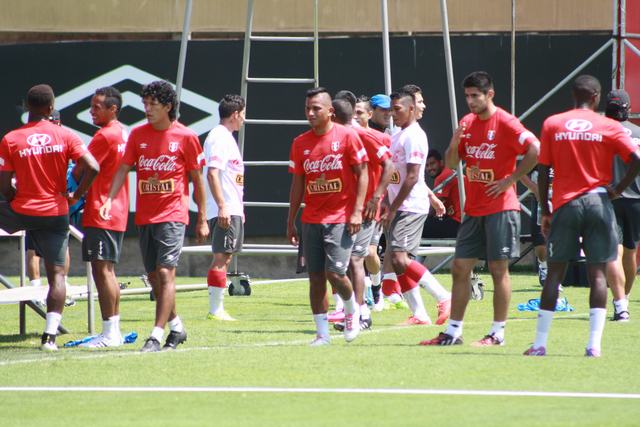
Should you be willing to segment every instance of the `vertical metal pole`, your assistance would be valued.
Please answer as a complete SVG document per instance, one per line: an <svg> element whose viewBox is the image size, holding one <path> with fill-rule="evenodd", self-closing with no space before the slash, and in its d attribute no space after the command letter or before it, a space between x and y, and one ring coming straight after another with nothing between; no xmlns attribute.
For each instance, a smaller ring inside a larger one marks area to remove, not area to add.
<svg viewBox="0 0 640 427"><path fill-rule="evenodd" d="M619 30L618 24L619 0L612 0L613 17L612 30L613 49L612 52L612 80L611 85L612 89L619 88L618 59L618 51L620 43L618 42Z"/></svg>
<svg viewBox="0 0 640 427"><path fill-rule="evenodd" d="M620 62L619 67L619 89L625 89L626 63L626 47L624 43L626 39L626 0L619 0L621 5L620 10L619 22L620 24L620 32L619 39L620 41L618 45Z"/></svg>
<svg viewBox="0 0 640 427"><path fill-rule="evenodd" d="M176 108L176 115L179 119L179 111L183 82L188 40L190 37L190 25L192 10L192 0L187 0L186 2L182 33L181 36L181 43L180 48L178 68L176 82L177 103Z"/></svg>
<svg viewBox="0 0 640 427"><path fill-rule="evenodd" d="M511 0L511 114L515 115L516 79L516 65L515 61L516 53L516 0Z"/></svg>
<svg viewBox="0 0 640 427"><path fill-rule="evenodd" d="M24 230L20 236L20 240L19 247L21 260L20 263L20 287L26 286L26 236ZM26 304L23 302L19 302L19 331L20 335L26 335L26 317L25 308Z"/></svg>
<svg viewBox="0 0 640 427"><path fill-rule="evenodd" d="M448 17L447 6L446 0L440 0L441 14L441 18L443 30L443 35L445 54L445 58L449 98L452 129L455 133L458 125L458 116L456 103L454 79L451 52ZM459 162L457 169L457 177L459 185L459 192L461 208L462 212L464 212L465 200L465 195L462 162Z"/></svg>
<svg viewBox="0 0 640 427"><path fill-rule="evenodd" d="M91 263L87 261L86 265L87 287L88 293L87 297L88 311L88 333L92 336L95 332L95 294L94 289L95 289L93 280Z"/></svg>
<svg viewBox="0 0 640 427"><path fill-rule="evenodd" d="M319 79L319 32L318 25L319 17L318 4L318 0L314 0L314 18L313 16L314 24L314 73L315 87L319 87L320 84Z"/></svg>
<svg viewBox="0 0 640 427"><path fill-rule="evenodd" d="M389 33L388 16L388 7L387 0L381 0L382 35L383 41L383 58L384 72L385 88L385 92L388 96L392 91L391 75L390 60Z"/></svg>
<svg viewBox="0 0 640 427"><path fill-rule="evenodd" d="M250 54L250 50L252 29L254 9L254 0L247 0L247 13L245 29L245 33L243 51L243 60L241 78L241 95L244 99L246 105L248 102L247 98L248 92L248 83L247 81L249 72ZM239 150L242 156L244 153L244 142L245 138L246 124L244 124L239 131L238 138Z"/></svg>

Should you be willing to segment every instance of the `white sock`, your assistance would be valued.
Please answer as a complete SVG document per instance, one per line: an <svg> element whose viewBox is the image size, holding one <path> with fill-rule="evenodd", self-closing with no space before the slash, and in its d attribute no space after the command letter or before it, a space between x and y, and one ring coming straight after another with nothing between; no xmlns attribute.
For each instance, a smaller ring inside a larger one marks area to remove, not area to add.
<svg viewBox="0 0 640 427"><path fill-rule="evenodd" d="M615 309L615 313L620 313L624 311L628 311L628 299L621 299L619 300L614 300L613 303Z"/></svg>
<svg viewBox="0 0 640 427"><path fill-rule="evenodd" d="M372 280L370 276L365 276L364 281L365 288L369 288L373 285Z"/></svg>
<svg viewBox="0 0 640 427"><path fill-rule="evenodd" d="M51 312L46 313L46 322L44 332L50 335L56 335L59 326L61 321L62 315L61 313Z"/></svg>
<svg viewBox="0 0 640 427"><path fill-rule="evenodd" d="M394 293L386 297L390 303L395 304L396 304L402 301L402 297L398 294L396 293Z"/></svg>
<svg viewBox="0 0 640 427"><path fill-rule="evenodd" d="M344 302L338 293L337 292L333 294L333 295L335 306L335 311L343 311L344 309Z"/></svg>
<svg viewBox="0 0 640 427"><path fill-rule="evenodd" d="M453 338L457 338L462 336L463 328L463 321L458 321L450 319L447 328L445 332L448 335L452 336Z"/></svg>
<svg viewBox="0 0 640 427"><path fill-rule="evenodd" d="M102 335L107 336L107 337L111 335L111 332L113 328L113 323L110 319L108 320L103 320L102 323Z"/></svg>
<svg viewBox="0 0 640 427"><path fill-rule="evenodd" d="M112 316L107 320L111 321L111 327L109 333L112 336L121 336L120 323L120 315L118 314L113 316Z"/></svg>
<svg viewBox="0 0 640 427"><path fill-rule="evenodd" d="M547 267L547 261L542 261L538 260L539 266L539 268L544 269L548 268Z"/></svg>
<svg viewBox="0 0 640 427"><path fill-rule="evenodd" d="M553 318L554 312L546 310L539 310L537 321L536 331L536 335L535 340L533 346L535 348L545 347L546 349L548 335L551 325Z"/></svg>
<svg viewBox="0 0 640 427"><path fill-rule="evenodd" d="M409 306L413 314L413 316L422 321L429 320L429 317L424 306L419 286L403 293L403 295Z"/></svg>
<svg viewBox="0 0 640 427"><path fill-rule="evenodd" d="M37 287L42 285L42 280L39 278L30 281L30 286L34 286Z"/></svg>
<svg viewBox="0 0 640 427"><path fill-rule="evenodd" d="M357 304L355 299L355 295L352 293L351 299L344 301L344 310L345 314L357 314L359 310L358 309L358 304Z"/></svg>
<svg viewBox="0 0 640 427"><path fill-rule="evenodd" d="M225 288L210 286L208 288L210 309L209 311L211 314L215 314L224 310L223 299L224 301L224 294Z"/></svg>
<svg viewBox="0 0 640 427"><path fill-rule="evenodd" d="M501 340L504 340L506 321L500 322L493 321L492 326L489 334Z"/></svg>
<svg viewBox="0 0 640 427"><path fill-rule="evenodd" d="M381 271L375 274L371 273L370 272L370 276L372 283L373 286L379 286L381 283Z"/></svg>
<svg viewBox="0 0 640 427"><path fill-rule="evenodd" d="M591 349L600 350L601 348L601 341L606 318L606 309L600 308L591 308L589 312L590 314L590 329L589 340L587 348Z"/></svg>
<svg viewBox="0 0 640 427"><path fill-rule="evenodd" d="M370 318L370 314L371 312L367 304L365 303L360 306L360 318L364 320L368 319Z"/></svg>
<svg viewBox="0 0 640 427"><path fill-rule="evenodd" d="M321 337L329 338L329 324L327 316L327 313L323 313L319 314L314 314L313 317L316 327L317 335Z"/></svg>
<svg viewBox="0 0 640 427"><path fill-rule="evenodd" d="M418 283L422 287L432 296L439 302L451 299L451 295L438 281L431 273L428 269L420 279Z"/></svg>
<svg viewBox="0 0 640 427"><path fill-rule="evenodd" d="M169 330L177 332L182 332L184 329L183 324L179 316L175 315L177 316L173 319L168 321Z"/></svg>
<svg viewBox="0 0 640 427"><path fill-rule="evenodd" d="M152 330L150 337L152 337L156 339L157 341L161 342L163 338L164 334L164 330L162 328L155 326Z"/></svg>

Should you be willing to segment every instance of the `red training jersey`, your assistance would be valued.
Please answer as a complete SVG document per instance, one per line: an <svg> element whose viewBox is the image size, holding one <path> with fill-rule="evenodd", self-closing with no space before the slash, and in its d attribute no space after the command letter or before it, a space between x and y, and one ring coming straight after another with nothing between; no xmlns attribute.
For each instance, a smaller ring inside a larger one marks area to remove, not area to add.
<svg viewBox="0 0 640 427"><path fill-rule="evenodd" d="M66 199L67 189L67 171L69 161L78 159L88 151L78 136L68 129L52 123L47 120L30 122L6 135L0 143L0 171L8 171L15 172L16 182L16 196L11 202L11 206L14 211L23 215L38 216L59 216L68 214L68 203Z"/></svg>
<svg viewBox="0 0 640 427"><path fill-rule="evenodd" d="M486 184L505 178L515 171L517 156L525 153L531 143L537 143L537 138L523 126L517 118L498 107L496 111L490 118L483 120L473 113L467 115L459 122L467 127L464 133L461 137L458 152L460 159L466 162L466 176L468 180L466 190L465 214L473 216L483 216L507 210L520 210L520 205L518 201L515 186L510 188L496 197L486 196Z"/></svg>
<svg viewBox="0 0 640 427"><path fill-rule="evenodd" d="M315 135L311 129L295 138L290 151L289 172L296 175L303 175L305 179L304 199L305 207L302 214L301 220L306 223L326 224L345 223L352 213L356 197L356 187L357 179L350 166L368 161L368 157L361 141L354 130L333 122L332 127L325 135Z"/></svg>
<svg viewBox="0 0 640 427"><path fill-rule="evenodd" d="M458 177L454 177L437 192L435 194L444 204L446 211L446 215L450 217L460 224L461 220L461 214ZM445 167L438 176L434 179L434 188L438 186L449 177L453 175L453 171L450 169ZM464 177L465 186L467 182L467 177Z"/></svg>
<svg viewBox="0 0 640 427"><path fill-rule="evenodd" d="M372 196L379 184L383 170L383 164L385 160L391 157L391 153L389 149L385 144L383 137L385 134L371 128L367 129L360 127L353 127L360 138L366 151L369 162L367 167L368 175L368 186L364 203L371 199ZM380 209L376 213L375 220L379 221Z"/></svg>
<svg viewBox="0 0 640 427"><path fill-rule="evenodd" d="M616 153L626 162L637 148L620 123L586 109L574 109L545 119L542 130L539 163L554 168L552 204L554 211L569 201L591 190L608 185L611 180L611 166Z"/></svg>
<svg viewBox="0 0 640 427"><path fill-rule="evenodd" d="M107 198L113 178L120 165L121 160L124 154L128 133L117 120L113 120L96 132L88 147L89 152L95 157L100 166L100 170L88 192L81 225L85 227L93 227L117 231L126 231L129 208L128 178L112 200L110 220L105 220L99 216L99 210Z"/></svg>
<svg viewBox="0 0 640 427"><path fill-rule="evenodd" d="M135 223L139 225L153 224L165 222L177 222L188 224L188 204L189 200L188 183L188 173L193 170L201 169L204 164L204 155L197 134L175 120L167 130L157 131L148 123L135 128L130 134L122 161L123 164L136 165L137 185Z"/></svg>

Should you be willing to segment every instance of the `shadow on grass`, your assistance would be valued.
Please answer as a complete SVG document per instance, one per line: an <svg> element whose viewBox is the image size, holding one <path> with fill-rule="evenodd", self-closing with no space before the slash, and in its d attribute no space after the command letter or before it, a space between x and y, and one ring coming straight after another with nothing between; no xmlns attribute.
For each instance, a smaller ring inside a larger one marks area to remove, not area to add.
<svg viewBox="0 0 640 427"><path fill-rule="evenodd" d="M23 335L18 334L10 335L0 335L0 343L17 343L27 341L31 339L36 339L34 338L40 339L41 334L35 333L30 333Z"/></svg>

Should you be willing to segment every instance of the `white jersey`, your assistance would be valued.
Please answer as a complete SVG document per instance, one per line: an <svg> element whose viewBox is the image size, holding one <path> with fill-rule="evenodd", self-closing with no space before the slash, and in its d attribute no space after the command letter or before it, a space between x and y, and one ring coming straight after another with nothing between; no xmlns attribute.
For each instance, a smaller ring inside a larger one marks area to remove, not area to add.
<svg viewBox="0 0 640 427"><path fill-rule="evenodd" d="M420 169L418 175L418 180L398 210L408 212L424 214L428 214L430 206L428 199L428 195L429 191L425 181L425 169L428 150L428 140L426 135L417 122L406 128L393 134L391 146L392 161L396 170L388 187L389 203L393 203L398 194L407 174L407 164L420 164Z"/></svg>
<svg viewBox="0 0 640 427"><path fill-rule="evenodd" d="M209 168L219 169L219 176L226 208L229 215L243 216L244 164L237 144L231 132L224 125L218 125L211 130L206 139L204 145L205 164L204 173L206 179ZM207 182L206 189L206 200L207 220L218 216L218 207Z"/></svg>

